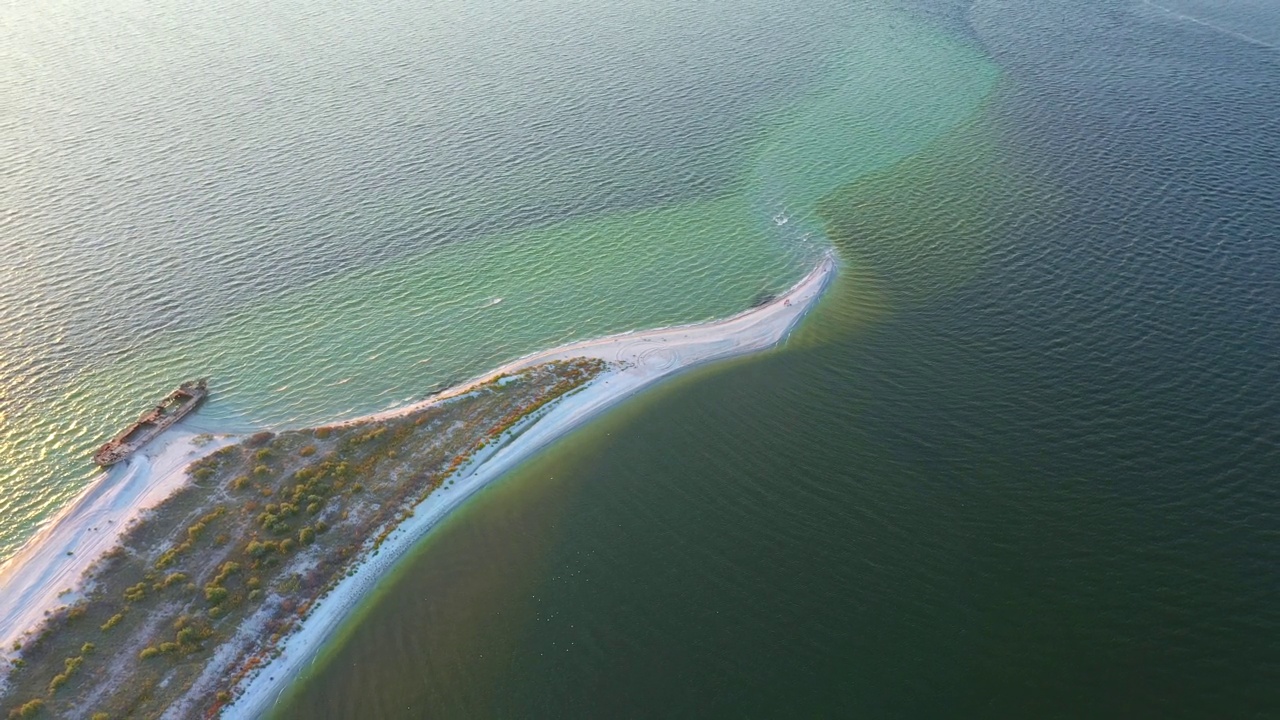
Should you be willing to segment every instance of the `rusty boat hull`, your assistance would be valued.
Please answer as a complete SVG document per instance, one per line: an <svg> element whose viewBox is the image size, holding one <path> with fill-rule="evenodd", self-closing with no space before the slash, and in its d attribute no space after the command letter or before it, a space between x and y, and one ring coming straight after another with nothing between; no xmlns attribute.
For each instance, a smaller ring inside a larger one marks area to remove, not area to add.
<svg viewBox="0 0 1280 720"><path fill-rule="evenodd" d="M186 381L114 438L100 447L93 455L93 463L103 467L108 467L124 460L194 410L208 395L208 378Z"/></svg>

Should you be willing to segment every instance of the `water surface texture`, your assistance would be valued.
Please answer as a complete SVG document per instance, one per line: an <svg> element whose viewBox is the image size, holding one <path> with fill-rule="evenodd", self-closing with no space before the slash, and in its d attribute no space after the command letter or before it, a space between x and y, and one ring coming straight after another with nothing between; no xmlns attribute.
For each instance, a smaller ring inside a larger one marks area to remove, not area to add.
<svg viewBox="0 0 1280 720"><path fill-rule="evenodd" d="M781 352L690 373L600 418L479 496L427 538L276 708L279 718L570 717L1274 717L1280 714L1280 400L1280 10L1260 0L598 0L259 3L114 0L104 4L49 3L0 9L0 475L0 560L96 475L85 456L139 410L186 376L212 374L216 397L192 422L208 430L303 425L396 405L525 353L580 337L730 314L793 282L827 246L839 252L842 270L828 297Z"/></svg>
<svg viewBox="0 0 1280 720"><path fill-rule="evenodd" d="M830 150L812 159L814 176L839 164L840 184L800 193L845 263L830 296L783 352L684 376L561 443L475 501L427 541L278 708L277 717L974 717L1273 717L1280 713L1280 586L1274 570L1280 560L1280 240L1280 55L1254 42L1136 1L920 1L899 5L856 46L887 58L908 58L920 42L951 49L955 62L882 64L891 73L831 104L876 109L885 121L827 137L821 124L798 126L842 149L878 133L882 149L913 125L898 86L928 86L939 103L981 94L922 147L904 143L895 161L858 166ZM1263 39L1278 28L1275 10L1262 3L1182 3L1177 12ZM817 108L796 97L791 119ZM806 11L788 3L779 18ZM794 166L779 177L810 176Z"/></svg>
<svg viewBox="0 0 1280 720"><path fill-rule="evenodd" d="M123 0L103 6L57 5L3 10L4 83L0 83L1 231L0 286L0 498L0 558L8 556L45 519L96 475L85 459L92 449L183 378L212 375L215 399L192 423L207 430L307 424L400 404L522 354L573 339L731 314L798 278L827 242L787 205L841 179L837 171L819 179L758 174L807 151L773 114L790 98L831 95L831 74L850 71L848 27L828 27L813 13L775 17L767 3L730 6L434 3L377 6L136 3ZM920 145L928 128L894 142Z"/></svg>

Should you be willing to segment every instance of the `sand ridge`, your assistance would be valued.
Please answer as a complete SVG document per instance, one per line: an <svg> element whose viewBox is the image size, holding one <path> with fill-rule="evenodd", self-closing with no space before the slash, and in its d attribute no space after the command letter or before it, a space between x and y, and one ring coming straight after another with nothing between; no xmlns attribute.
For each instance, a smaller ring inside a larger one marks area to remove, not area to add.
<svg viewBox="0 0 1280 720"><path fill-rule="evenodd" d="M578 342L525 356L465 383L408 406L348 420L340 424L374 421L407 414L466 393L495 378L546 362L584 357L600 358L611 367L582 388L517 424L513 440L481 451L454 476L452 484L435 490L387 539L379 550L365 555L346 578L313 607L298 629L281 643L279 655L248 678L222 717L251 718L263 715L324 642L406 551L462 502L519 463L600 412L661 379L708 362L764 350L780 343L821 295L836 271L835 256L829 252L810 273L784 294L763 305L722 320L622 334ZM188 464L238 440L237 436L201 436L188 417L126 461L104 472L0 568L0 656L7 653L13 642L38 626L48 612L79 599L84 575L101 556L117 544L132 522L186 484Z"/></svg>
<svg viewBox="0 0 1280 720"><path fill-rule="evenodd" d="M403 408L359 418L349 422L384 418L413 411L462 393L493 378L544 362L579 357L596 357L614 363L610 370L517 427L518 434L510 443L482 454L459 471L450 487L441 487L415 508L414 514L391 533L378 552L364 557L355 569L312 609L299 628L279 645L280 654L258 670L240 687L233 703L224 709L222 718L247 720L265 715L329 637L410 548L463 501L518 464L600 412L661 379L704 363L768 349L783 341L807 311L812 308L836 272L835 256L829 252L814 270L784 294L769 303L720 321L623 334L576 343L527 356L430 399Z"/></svg>

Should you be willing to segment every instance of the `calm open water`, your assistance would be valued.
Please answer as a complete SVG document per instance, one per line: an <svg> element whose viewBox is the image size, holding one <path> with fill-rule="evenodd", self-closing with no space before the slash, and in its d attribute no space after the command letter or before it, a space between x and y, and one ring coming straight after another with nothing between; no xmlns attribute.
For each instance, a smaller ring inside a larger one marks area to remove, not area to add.
<svg viewBox="0 0 1280 720"><path fill-rule="evenodd" d="M692 373L618 409L484 493L428 539L279 707L280 717L846 716L906 717L1276 717L1280 706L1280 251L1280 9L1260 0L938 0L394 2L371 5L113 0L98 5L52 3L0 9L0 475L0 559L93 477L85 454L183 377L212 373L217 396L195 421L208 429L305 424L394 405L528 351L606 332L729 314L788 284L832 243L844 264L829 297L782 353Z"/></svg>
<svg viewBox="0 0 1280 720"><path fill-rule="evenodd" d="M984 100L930 143L886 167L864 168L811 200L844 261L843 273L824 305L783 353L688 375L607 416L478 498L431 538L279 707L279 717L1275 717L1280 715L1280 162L1280 10L1271 3L1130 2L1126 0L923 0L898 6L885 26L861 20L888 3L860 3L849 15L865 49L894 28L924 28L914 41L944 45L954 61L907 63L847 103L880 105L886 124L843 127L843 143L903 131L898 87L919 83L940 99L956 96L991 63L1000 73ZM899 38L870 52L900 60L910 53ZM777 18L807 12L790 2L776 5Z"/></svg>

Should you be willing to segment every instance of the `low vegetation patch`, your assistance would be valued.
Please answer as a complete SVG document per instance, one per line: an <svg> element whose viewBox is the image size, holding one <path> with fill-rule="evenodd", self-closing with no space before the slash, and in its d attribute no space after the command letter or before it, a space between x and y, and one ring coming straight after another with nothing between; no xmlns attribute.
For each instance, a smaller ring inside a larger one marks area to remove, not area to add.
<svg viewBox="0 0 1280 720"><path fill-rule="evenodd" d="M589 381L606 367L602 361L583 359L542 364L405 416L374 422L277 433L260 432L190 465L191 481L125 534L120 546L98 561L85 598L52 614L21 648L0 701L0 718L155 718L177 703L189 717L215 717L243 676L269 658L278 643L365 553L375 550L412 510L482 449L507 437L518 422Z"/></svg>

